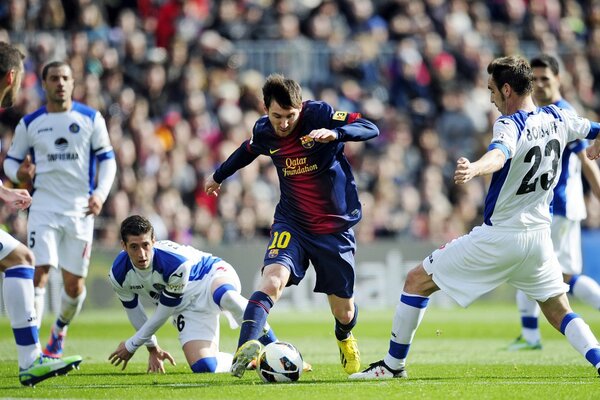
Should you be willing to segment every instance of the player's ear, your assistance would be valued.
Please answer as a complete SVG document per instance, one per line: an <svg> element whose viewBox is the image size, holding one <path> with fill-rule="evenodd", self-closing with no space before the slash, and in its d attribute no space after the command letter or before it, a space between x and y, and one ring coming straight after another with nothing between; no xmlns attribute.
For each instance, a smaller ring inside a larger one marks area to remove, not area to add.
<svg viewBox="0 0 600 400"><path fill-rule="evenodd" d="M15 69L10 69L6 74L4 78L6 80L6 84L7 86L11 86L14 82L16 77L16 73Z"/></svg>
<svg viewBox="0 0 600 400"><path fill-rule="evenodd" d="M126 243L122 240L121 239L121 243L122 249L126 251L127 249Z"/></svg>

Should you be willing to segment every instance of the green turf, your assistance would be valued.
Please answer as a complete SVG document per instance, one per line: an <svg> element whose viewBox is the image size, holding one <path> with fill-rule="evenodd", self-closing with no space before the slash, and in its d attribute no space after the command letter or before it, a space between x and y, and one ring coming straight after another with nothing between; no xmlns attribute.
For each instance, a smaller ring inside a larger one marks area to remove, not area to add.
<svg viewBox="0 0 600 400"><path fill-rule="evenodd" d="M459 308L442 309L433 307L427 312L410 352L408 369L409 379L378 382L350 382L338 363L337 347L332 332L332 320L328 312L300 314L275 309L269 319L281 340L292 341L301 351L305 359L313 364L314 371L303 375L299 382L291 384L263 384L255 373L249 370L241 381L226 374L191 374L179 347L175 328L164 326L158 334L161 346L173 354L178 363L175 367L168 366L166 375L146 374L146 357L144 348L137 352L125 371L113 367L106 359L120 342L133 333L122 309L101 312L84 310L69 332L66 354L82 354L84 360L79 371L45 381L32 388L21 387L17 379L16 354L7 318L0 319L0 398L24 398L199 399L341 399L382 399L395 398L418 399L587 399L600 398L600 381L595 370L556 332L545 322L541 323L544 349L540 351L517 353L502 350L518 333L518 315L514 305L479 302L466 310ZM364 366L381 358L387 350L393 310L375 311L362 310L359 324L354 332L359 342ZM585 319L600 337L600 313L577 303L574 307ZM222 324L221 350L233 352L238 334ZM43 342L47 338L48 328L46 323L40 334Z"/></svg>

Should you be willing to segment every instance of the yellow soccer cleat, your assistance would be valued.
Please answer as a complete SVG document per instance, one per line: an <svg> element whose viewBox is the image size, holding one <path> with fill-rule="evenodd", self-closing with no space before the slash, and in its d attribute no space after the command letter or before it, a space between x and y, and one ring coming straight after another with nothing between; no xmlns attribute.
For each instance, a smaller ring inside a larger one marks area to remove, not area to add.
<svg viewBox="0 0 600 400"><path fill-rule="evenodd" d="M359 372L360 368L360 353L358 347L356 339L351 332L349 337L341 341L337 341L339 349L340 355L340 360L343 367L347 374L351 374Z"/></svg>
<svg viewBox="0 0 600 400"><path fill-rule="evenodd" d="M236 352L233 359L231 369L231 374L236 377L241 378L244 374L250 363L257 358L258 355L262 348L262 344L257 340L250 340L240 346Z"/></svg>

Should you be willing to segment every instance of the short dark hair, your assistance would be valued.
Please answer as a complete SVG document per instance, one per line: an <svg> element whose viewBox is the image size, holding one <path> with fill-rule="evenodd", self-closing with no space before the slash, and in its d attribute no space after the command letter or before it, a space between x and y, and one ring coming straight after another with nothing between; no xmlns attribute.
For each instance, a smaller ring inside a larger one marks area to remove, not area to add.
<svg viewBox="0 0 600 400"><path fill-rule="evenodd" d="M44 66L42 72L42 80L45 80L48 74L49 69L54 68L65 66L69 67L70 68L69 64L63 61L52 61Z"/></svg>
<svg viewBox="0 0 600 400"><path fill-rule="evenodd" d="M265 106L269 108L274 99L283 109L300 108L302 104L302 93L300 85L294 80L285 78L282 74L272 74L267 77L265 84L262 89Z"/></svg>
<svg viewBox="0 0 600 400"><path fill-rule="evenodd" d="M549 68L555 76L559 74L559 65L558 60L554 57L550 55L546 54L542 54L535 57L530 60L530 64L532 68L540 67L543 68Z"/></svg>
<svg viewBox="0 0 600 400"><path fill-rule="evenodd" d="M126 243L129 236L137 236L149 233L150 231L152 239L154 239L154 229L152 225L148 219L142 216L138 215L132 215L123 220L121 224L120 230L121 240Z"/></svg>
<svg viewBox="0 0 600 400"><path fill-rule="evenodd" d="M504 84L508 83L515 92L521 96L532 93L533 89L533 72L528 62L524 58L517 56L495 58L487 67L487 71L492 77L498 89L502 88Z"/></svg>
<svg viewBox="0 0 600 400"><path fill-rule="evenodd" d="M4 77L10 70L15 69L21 70L23 61L25 57L23 53L19 49L14 46L4 42L0 42L0 76Z"/></svg>

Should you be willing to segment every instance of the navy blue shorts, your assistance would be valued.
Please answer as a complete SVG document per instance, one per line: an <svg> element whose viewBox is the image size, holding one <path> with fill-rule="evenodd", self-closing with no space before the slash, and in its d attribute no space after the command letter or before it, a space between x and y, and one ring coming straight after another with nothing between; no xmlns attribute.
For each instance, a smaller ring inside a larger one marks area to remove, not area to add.
<svg viewBox="0 0 600 400"><path fill-rule="evenodd" d="M342 298L351 298L353 294L355 276L354 272L356 244L353 230L349 229L342 232L330 234L311 234L296 228L289 224L281 222L277 222L272 225L271 232L271 238L264 259L264 266L277 263L286 267L292 272L287 286L299 284L304 277L311 261L316 273L316 282L314 292L324 293L328 295L332 294Z"/></svg>

